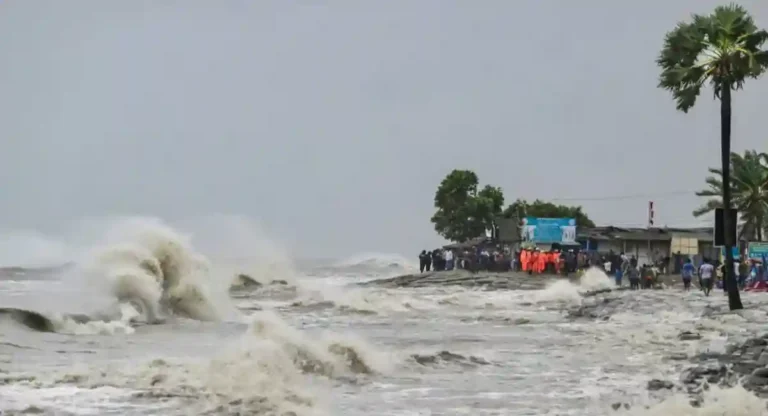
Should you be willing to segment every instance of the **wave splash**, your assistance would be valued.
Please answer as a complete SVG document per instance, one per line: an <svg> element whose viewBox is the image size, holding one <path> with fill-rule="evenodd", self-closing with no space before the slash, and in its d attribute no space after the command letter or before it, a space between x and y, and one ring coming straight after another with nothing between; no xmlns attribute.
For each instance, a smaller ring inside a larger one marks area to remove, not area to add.
<svg viewBox="0 0 768 416"><path fill-rule="evenodd" d="M106 367L88 365L83 368L72 368L42 377L29 385L39 388L52 389L71 386L86 390L107 387L127 392L139 402L144 400L155 402L159 399L183 409L183 413L167 412L173 414L325 415L326 404L323 400L332 384L345 383L356 384L370 377L391 372L392 357L386 356L363 341L333 333L309 334L293 327L272 312L259 312L254 314L245 334L230 341L225 350L208 360L172 358L153 360L140 365L111 364Z"/></svg>
<svg viewBox="0 0 768 416"><path fill-rule="evenodd" d="M536 292L535 298L537 302L580 303L583 297L586 292L608 290L614 287L614 283L603 271L596 267L592 267L586 271L580 279L578 284L574 284L567 280L557 280L549 285L544 289Z"/></svg>
<svg viewBox="0 0 768 416"><path fill-rule="evenodd" d="M89 282L104 289L121 303L130 303L150 323L162 322L165 315L173 314L204 321L221 320L224 315L223 304L215 304L210 272L211 266L206 257L194 250L188 238L159 222L142 220L129 220L115 226L109 231L107 244L90 251L86 261L81 263L78 271L84 274Z"/></svg>

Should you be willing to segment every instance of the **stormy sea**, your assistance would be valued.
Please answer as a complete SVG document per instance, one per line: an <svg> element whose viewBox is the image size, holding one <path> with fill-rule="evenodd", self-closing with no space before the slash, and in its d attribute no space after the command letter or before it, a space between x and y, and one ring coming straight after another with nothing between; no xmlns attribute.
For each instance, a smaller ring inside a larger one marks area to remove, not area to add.
<svg viewBox="0 0 768 416"><path fill-rule="evenodd" d="M0 275L0 410L1 414L102 415L409 415L768 415L763 397L768 380L767 294L742 294L746 310L729 313L726 298L720 291L707 298L698 289L684 294L679 287L638 291L616 290L608 277L594 269L576 279L554 279L518 274L474 276L457 272L393 280L389 278L417 272L413 258L374 253L333 260L293 260L242 224L212 225L207 232L189 232L156 220L126 219L105 225L69 253L69 260L37 267L5 265Z"/></svg>

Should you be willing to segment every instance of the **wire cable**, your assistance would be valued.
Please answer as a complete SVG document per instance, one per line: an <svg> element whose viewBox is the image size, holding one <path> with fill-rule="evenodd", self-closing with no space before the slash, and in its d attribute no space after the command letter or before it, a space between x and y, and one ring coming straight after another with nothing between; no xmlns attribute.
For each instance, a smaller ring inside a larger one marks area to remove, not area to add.
<svg viewBox="0 0 768 416"><path fill-rule="evenodd" d="M696 192L688 190L681 190L679 191L673 191L657 193L636 194L624 195L593 197L574 197L552 198L541 198L541 200L546 201L597 201L620 200L628 200L646 198L652 199L660 197L681 196L687 195L688 196L694 196Z"/></svg>

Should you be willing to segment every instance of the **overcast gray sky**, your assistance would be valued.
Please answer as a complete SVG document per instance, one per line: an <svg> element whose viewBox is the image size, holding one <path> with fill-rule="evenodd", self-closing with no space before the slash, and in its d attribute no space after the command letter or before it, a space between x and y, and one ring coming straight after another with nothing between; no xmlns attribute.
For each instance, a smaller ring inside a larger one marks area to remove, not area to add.
<svg viewBox="0 0 768 416"><path fill-rule="evenodd" d="M698 198L670 193L701 188L707 167L719 163L719 111L708 90L690 115L676 112L670 94L656 88L658 72L654 62L665 33L694 12L709 12L720 0L624 1L594 0L372 1L65 1L0 0L0 230L35 230L50 235L84 217L120 214L152 215L170 220L217 213L232 213L256 218L293 250L312 250L315 255L341 256L362 251L409 253L440 243L429 221L435 187L452 168L475 169L482 181L503 187L506 198L588 198L648 194L653 198L577 201L600 224L644 225L648 199L655 199L659 224L694 225L707 221L690 217ZM735 96L734 149L766 148L766 103L768 79L754 81ZM743 1L762 27L768 27L768 1Z"/></svg>

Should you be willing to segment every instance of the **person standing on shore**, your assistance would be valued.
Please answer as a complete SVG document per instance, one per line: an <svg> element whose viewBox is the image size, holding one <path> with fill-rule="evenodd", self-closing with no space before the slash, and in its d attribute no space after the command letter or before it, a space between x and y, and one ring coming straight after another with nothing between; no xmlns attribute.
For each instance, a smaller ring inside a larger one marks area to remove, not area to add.
<svg viewBox="0 0 768 416"><path fill-rule="evenodd" d="M445 262L444 255L442 250L438 248L431 252L432 266L432 271L445 271Z"/></svg>
<svg viewBox="0 0 768 416"><path fill-rule="evenodd" d="M445 270L449 271L453 270L454 266L454 254L452 250L448 249L449 250L446 250L444 254L446 265Z"/></svg>
<svg viewBox="0 0 768 416"><path fill-rule="evenodd" d="M528 249L523 249L520 253L520 268L522 272L528 272L529 268L528 269L530 253Z"/></svg>
<svg viewBox="0 0 768 416"><path fill-rule="evenodd" d="M531 275L534 273L536 266L538 262L538 255L539 255L537 250L532 250L528 259L528 264L527 266L528 274Z"/></svg>
<svg viewBox="0 0 768 416"><path fill-rule="evenodd" d="M681 270L684 287L684 291L689 291L690 289L691 281L695 271L695 268L690 258L687 258L686 261Z"/></svg>
<svg viewBox="0 0 768 416"><path fill-rule="evenodd" d="M572 273L576 271L577 259L573 249L569 249L567 253L565 253L564 264L565 262L565 276L567 277L569 273Z"/></svg>
<svg viewBox="0 0 768 416"><path fill-rule="evenodd" d="M547 253L539 250L538 254L536 266L536 272L537 274L541 274L545 272L547 261Z"/></svg>
<svg viewBox="0 0 768 416"><path fill-rule="evenodd" d="M428 256L426 250L422 250L422 251L419 255L420 273L424 273L428 268L427 264L428 260Z"/></svg>
<svg viewBox="0 0 768 416"><path fill-rule="evenodd" d="M640 272L637 266L633 266L627 262L626 264L626 268L624 268L624 272L627 276L630 283L630 290L638 290L640 287Z"/></svg>
<svg viewBox="0 0 768 416"><path fill-rule="evenodd" d="M627 256L622 252L621 251L619 258L620 264L619 262L619 267L617 268L617 272L621 275L628 275L628 272L631 265Z"/></svg>

